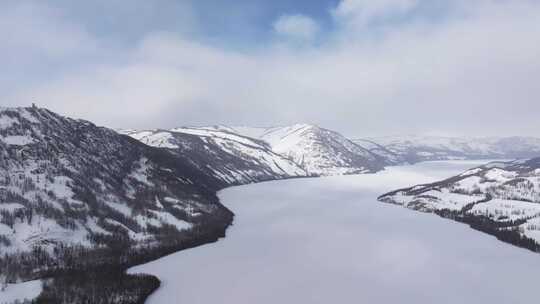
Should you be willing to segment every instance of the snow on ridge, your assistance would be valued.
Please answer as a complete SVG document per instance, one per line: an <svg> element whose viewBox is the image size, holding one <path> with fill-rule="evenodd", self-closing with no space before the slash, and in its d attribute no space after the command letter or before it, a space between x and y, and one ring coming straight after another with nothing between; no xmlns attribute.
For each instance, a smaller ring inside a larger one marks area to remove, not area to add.
<svg viewBox="0 0 540 304"><path fill-rule="evenodd" d="M259 139L266 131L274 127L260 127L240 126L231 126L230 128L236 133L245 136Z"/></svg>
<svg viewBox="0 0 540 304"><path fill-rule="evenodd" d="M503 239L514 243L503 231L510 231L521 237L526 237L535 242L540 249L540 173L538 159L524 161L495 162L476 168L468 170L454 177L435 183L417 186L388 193L379 197L379 201L401 205L407 208L425 212L433 212L474 225L482 231L496 235L503 234ZM522 241L514 244L534 250L533 245Z"/></svg>
<svg viewBox="0 0 540 304"><path fill-rule="evenodd" d="M306 132L312 130L318 130L319 128L315 126L306 124L294 124L294 125L283 127L279 127L271 128L261 135L261 138L270 144L276 152L283 152L287 151L305 139L301 136Z"/></svg>
<svg viewBox="0 0 540 304"><path fill-rule="evenodd" d="M475 169L470 169L460 174L459 176L463 176L472 175L480 172L484 169L480 168L473 168Z"/></svg>
<svg viewBox="0 0 540 304"><path fill-rule="evenodd" d="M264 180L295 176L305 176L306 172L292 161L272 151L267 143L259 139L251 138L244 135L235 133L233 129L225 126L214 126L210 127L189 127L175 128L168 131L161 130L139 131L121 131L124 133L148 145L176 150L183 154L198 153L194 161L195 165L204 170L210 170L215 177L228 184L243 183L249 183L260 179ZM199 138L201 142L194 139Z"/></svg>
<svg viewBox="0 0 540 304"><path fill-rule="evenodd" d="M5 129L10 127L14 125L15 124L19 123L18 119L13 118L4 114L1 114L0 116L0 129ZM1 113L1 110L0 112Z"/></svg>
<svg viewBox="0 0 540 304"><path fill-rule="evenodd" d="M134 132L128 135L150 146L160 147L165 148L172 148L170 149L178 148L178 145L174 144L172 135L167 131L142 131L140 132Z"/></svg>
<svg viewBox="0 0 540 304"><path fill-rule="evenodd" d="M343 158L343 154L356 155L352 158L365 158L368 163L380 162L389 165L412 163L429 160L459 160L485 158L486 159L507 158L506 155L534 153L536 142L534 138L513 137L509 138L467 138L411 135L407 136L393 136L363 139L352 141L333 131L324 129L312 124L300 123L287 126L267 127L230 126L220 125L210 126L182 127L160 132L156 130L128 134L144 143L153 146L175 149L179 148L178 143L165 132L178 132L206 138L220 145L223 150L233 154L243 149L237 148L232 148L230 140L246 145L254 145L254 140L261 140L267 143L273 152L291 160L304 167L308 171L315 174L329 175L359 173L369 170L370 165L351 165L350 161ZM512 146L518 147L517 152L512 152ZM538 150L540 154L540 138L538 144ZM516 141L523 144L513 145Z"/></svg>
<svg viewBox="0 0 540 304"><path fill-rule="evenodd" d="M475 204L469 212L478 215L483 215L489 218L493 218L497 220L509 221L523 219L528 219L540 216L540 204L518 200L502 199L494 199L483 203Z"/></svg>
<svg viewBox="0 0 540 304"><path fill-rule="evenodd" d="M0 107L0 118L5 117L7 117L7 113L16 113L22 118L27 120L32 123L39 123L39 120L31 113L30 113L29 109L34 109L34 108L18 107ZM39 111L43 110L44 109L36 108L35 109Z"/></svg>
<svg viewBox="0 0 540 304"><path fill-rule="evenodd" d="M490 180L493 180L497 182L502 183L509 181L517 177L518 173L510 171L507 171L503 169L497 168L493 168L489 170L484 174L484 177Z"/></svg>
<svg viewBox="0 0 540 304"><path fill-rule="evenodd" d="M371 172L374 168L379 166L373 154L366 149L352 142L338 133L333 131L321 128L315 125L307 124L295 124L290 126L272 128L268 130L260 137L272 146L272 150L277 153L285 155L301 165L311 174L324 175L340 175Z"/></svg>
<svg viewBox="0 0 540 304"><path fill-rule="evenodd" d="M338 175L370 172L375 165L369 163L375 162L377 157L370 151L352 142L338 133L333 131L324 129L312 124L301 123L283 127L255 128L242 126L238 127L218 126L186 127L174 128L167 132L180 133L197 136L210 145L216 145L225 152L243 158L243 156L256 159L265 164L274 172L283 172L292 176L303 176L307 174L324 175ZM148 145L174 148L178 143L173 140L156 140L159 131L140 131L139 133L133 132L124 132ZM223 176L223 170L217 170L216 175L228 182L238 179L245 173L252 176L255 172L245 172L238 175L230 171ZM159 143L163 141L169 142L170 146ZM300 166L303 170L293 168Z"/></svg>
<svg viewBox="0 0 540 304"><path fill-rule="evenodd" d="M249 138L232 132L233 131L219 129L219 130L214 129L210 128L209 129L205 128L193 128L186 127L182 128L177 128L171 129L171 132L183 133L188 134L204 137L221 138L227 140L232 140L241 143L245 145L254 145L254 139Z"/></svg>

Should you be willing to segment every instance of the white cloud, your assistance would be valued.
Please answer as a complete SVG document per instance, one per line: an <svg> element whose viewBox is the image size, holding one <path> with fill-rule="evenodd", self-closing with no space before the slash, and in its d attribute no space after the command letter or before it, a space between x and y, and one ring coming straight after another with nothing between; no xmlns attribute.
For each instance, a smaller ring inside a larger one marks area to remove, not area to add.
<svg viewBox="0 0 540 304"><path fill-rule="evenodd" d="M391 17L396 15L405 13L414 8L421 1L417 0L375 0L377 1L369 0L342 0L333 12L334 17L339 21L357 27L362 27L369 24L370 22L387 17Z"/></svg>
<svg viewBox="0 0 540 304"><path fill-rule="evenodd" d="M280 17L274 22L273 27L275 32L279 35L284 36L290 38L304 40L312 40L317 34L319 30L319 27L315 20L307 16L296 14L298 15L284 15Z"/></svg>
<svg viewBox="0 0 540 304"><path fill-rule="evenodd" d="M12 4L8 3L0 6L0 37L2 37L2 42L0 45L0 53L4 55L9 52L19 53L22 52L32 52L46 56L65 56L71 54L77 54L94 51L97 47L97 41L81 28L74 24L69 23L63 20L61 14L57 11L48 7L38 3L26 2Z"/></svg>
<svg viewBox="0 0 540 304"><path fill-rule="evenodd" d="M33 101L57 111L113 127L167 127L176 125L218 123L264 125L290 123L300 121L313 122L354 135L437 132L472 135L537 135L540 125L536 116L540 111L540 87L536 84L540 76L540 27L540 4L535 1L487 1L464 1L455 8L460 14L440 24L416 22L393 28L377 39L363 39L350 33L355 30L343 26L322 41L322 45L288 49L280 45L270 45L263 50L236 52L183 38L170 33L156 33L149 35L135 46L111 54L109 48L97 49L101 56L112 59L98 63L89 63L66 72L41 79L38 84L21 82L0 92L1 100L15 104L28 104ZM79 46L94 45L95 38L91 37ZM69 51L73 55L84 51Z"/></svg>

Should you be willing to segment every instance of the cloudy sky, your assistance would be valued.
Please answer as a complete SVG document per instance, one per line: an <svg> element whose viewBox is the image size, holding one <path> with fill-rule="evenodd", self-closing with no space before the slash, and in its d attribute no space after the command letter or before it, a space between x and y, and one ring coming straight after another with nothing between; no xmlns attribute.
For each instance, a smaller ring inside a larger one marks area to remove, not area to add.
<svg viewBox="0 0 540 304"><path fill-rule="evenodd" d="M61 113L116 128L165 128L182 125L226 124L231 125L279 125L297 122L315 123L354 136L409 134L474 135L540 135L540 1L534 0L148 0L105 0L83 1L59 0L0 0L0 106L28 105L33 102Z"/></svg>

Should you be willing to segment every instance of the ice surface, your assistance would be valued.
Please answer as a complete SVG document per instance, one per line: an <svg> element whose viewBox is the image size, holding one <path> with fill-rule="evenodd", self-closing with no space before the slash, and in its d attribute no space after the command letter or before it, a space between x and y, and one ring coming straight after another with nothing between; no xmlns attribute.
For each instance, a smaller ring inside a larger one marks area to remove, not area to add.
<svg viewBox="0 0 540 304"><path fill-rule="evenodd" d="M444 303L534 303L538 300L537 281L540 259L538 255L502 242L459 223L377 202L377 196L388 191L416 184L431 182L455 175L479 164L470 162L438 162L405 167L393 167L373 175L346 176L314 179L302 179L264 183L227 189L219 193L223 203L236 213L235 222L228 232L226 238L216 243L180 252L132 269L130 271L156 274L163 284L148 300L149 304L174 303L200 304L205 303L257 303L261 304L290 303Z"/></svg>
<svg viewBox="0 0 540 304"><path fill-rule="evenodd" d="M42 288L42 283L38 280L15 284L9 284L3 291L0 285L0 304L10 304L15 302L15 301L31 300L35 299L41 292Z"/></svg>

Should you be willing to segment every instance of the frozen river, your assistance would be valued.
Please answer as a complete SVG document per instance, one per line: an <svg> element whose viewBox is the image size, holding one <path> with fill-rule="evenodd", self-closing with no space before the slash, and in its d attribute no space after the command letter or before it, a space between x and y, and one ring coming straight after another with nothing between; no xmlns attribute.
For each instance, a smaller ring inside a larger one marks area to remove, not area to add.
<svg viewBox="0 0 540 304"><path fill-rule="evenodd" d="M481 163L475 162L432 162L411 166L393 167L376 174L279 181L229 188L220 193L221 201L236 214L234 225L227 231L227 237L216 243L180 252L132 269L129 271L155 274L162 282L162 287L149 298L149 303L186 303L191 304L230 303L238 304L259 303L439 303L532 303L538 300L538 279L540 268L540 256L498 241L493 237L477 232L462 224L376 201L378 195L398 188L445 178Z"/></svg>

